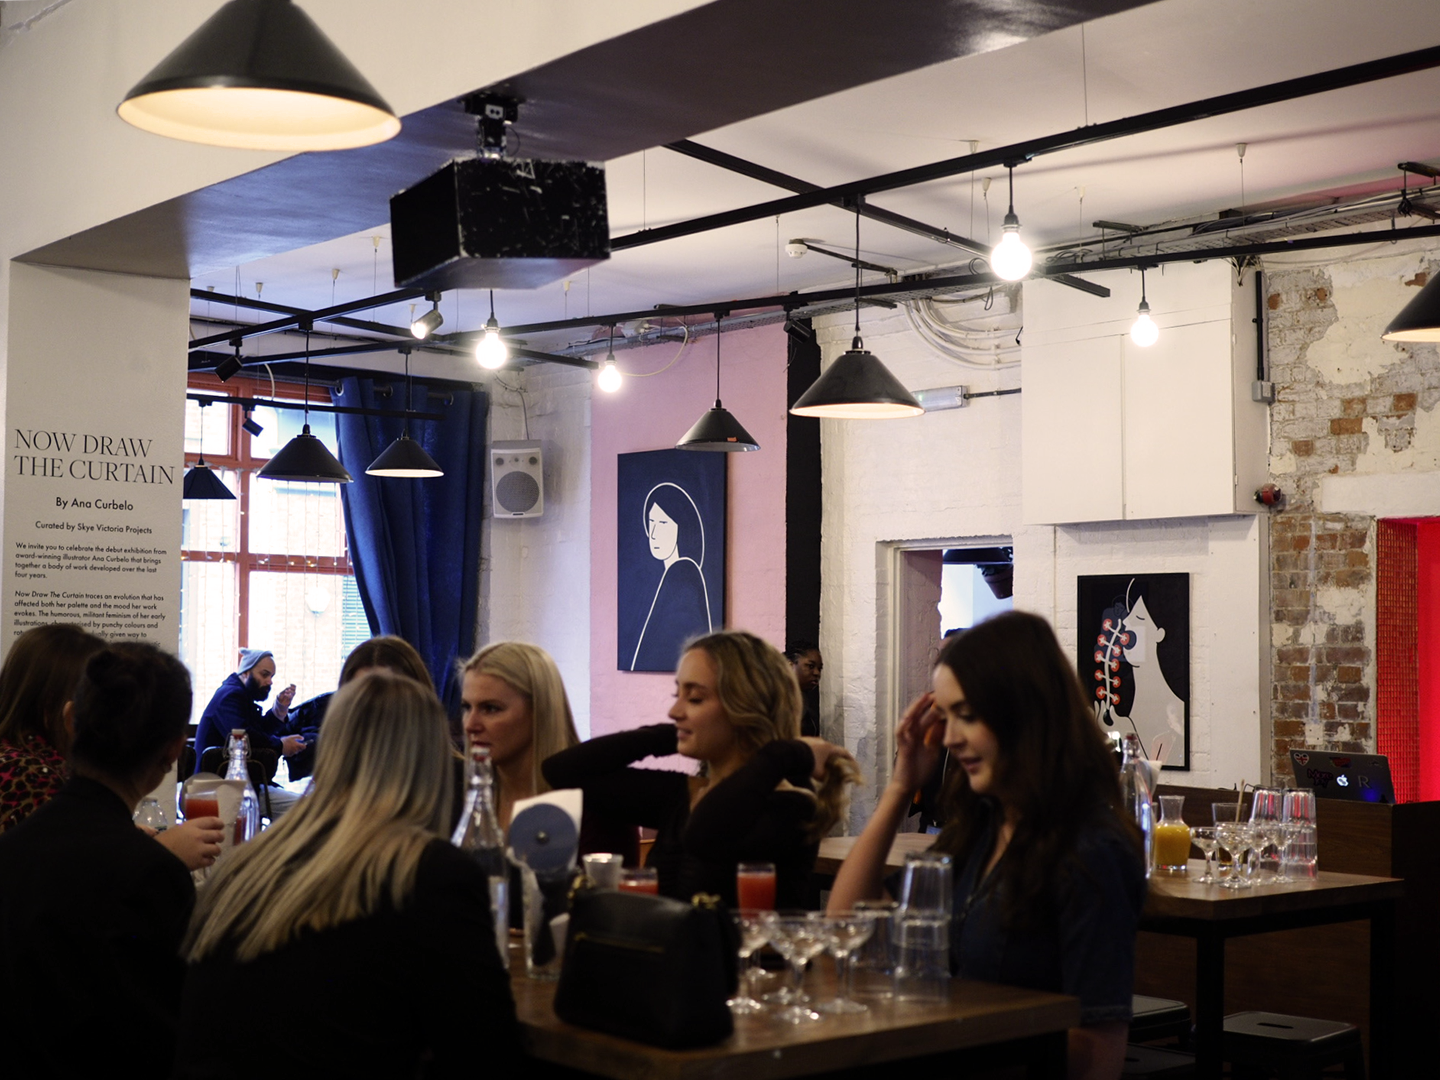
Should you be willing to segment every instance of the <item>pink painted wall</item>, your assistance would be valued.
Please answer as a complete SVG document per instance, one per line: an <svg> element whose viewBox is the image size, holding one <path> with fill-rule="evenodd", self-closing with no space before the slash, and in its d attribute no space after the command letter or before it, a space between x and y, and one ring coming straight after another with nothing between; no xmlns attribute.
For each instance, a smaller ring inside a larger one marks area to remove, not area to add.
<svg viewBox="0 0 1440 1080"><path fill-rule="evenodd" d="M591 611L591 735L596 736L664 720L673 696L672 675L617 671L616 597L617 593L616 511L618 454L670 448L713 402L715 386L715 340L712 335L690 345L673 368L652 378L629 378L614 396L596 391L592 396ZM786 337L780 325L726 333L722 342L722 400L762 447L759 451L729 454L726 613L726 626L749 630L783 648L785 623L785 505ZM679 346L666 344L616 354L622 372L658 371L670 362Z"/></svg>

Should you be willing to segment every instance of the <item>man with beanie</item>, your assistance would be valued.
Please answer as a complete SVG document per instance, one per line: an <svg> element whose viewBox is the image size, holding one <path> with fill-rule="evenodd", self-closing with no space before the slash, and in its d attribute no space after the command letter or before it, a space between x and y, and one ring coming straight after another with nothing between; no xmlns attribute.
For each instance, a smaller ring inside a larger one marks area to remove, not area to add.
<svg viewBox="0 0 1440 1080"><path fill-rule="evenodd" d="M196 761L200 761L208 748L215 746L225 748L232 730L243 728L249 737L251 756L263 761L271 753L270 772L280 755L292 756L304 748L305 740L301 735L283 734L296 687L292 684L277 692L272 709L262 713L261 704L270 694L277 667L271 651L258 649L241 649L238 670L229 676L215 692L200 719L195 739ZM294 801L289 793L272 785L268 793L276 817Z"/></svg>

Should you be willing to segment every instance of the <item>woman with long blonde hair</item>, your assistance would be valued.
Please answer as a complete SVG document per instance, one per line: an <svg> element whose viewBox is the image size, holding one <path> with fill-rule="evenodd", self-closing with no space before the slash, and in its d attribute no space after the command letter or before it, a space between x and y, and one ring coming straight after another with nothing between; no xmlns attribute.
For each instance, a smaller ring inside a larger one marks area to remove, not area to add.
<svg viewBox="0 0 1440 1080"><path fill-rule="evenodd" d="M322 1075L416 1075L426 1061L428 1078L473 1071L474 1038L483 1033L487 1063L510 1066L519 1052L514 1008L491 922L487 879L479 867L445 841L451 782L449 745L443 709L432 691L403 676L379 670L362 675L339 690L330 703L310 794L274 827L227 858L202 892L184 949L189 964L176 1076L248 1075L255 1061L282 1058L300 1070ZM214 1031L216 1002L267 1000L276 985L303 985L304 1012L294 1025L278 1010L273 1022L248 1023L239 1042Z"/></svg>
<svg viewBox="0 0 1440 1080"><path fill-rule="evenodd" d="M811 907L810 876L820 838L842 817L848 786L859 779L858 768L847 750L816 738L800 738L801 694L791 665L777 649L754 635L734 630L708 634L689 643L676 672L676 701L669 714L673 722L597 738L548 758L541 767L552 786L583 788L588 802L600 802L615 816L659 830L647 864L657 868L661 894L687 900L696 892L715 893L736 904L736 865L743 860L775 863L778 907ZM697 776L630 767L644 758L678 753L701 763Z"/></svg>

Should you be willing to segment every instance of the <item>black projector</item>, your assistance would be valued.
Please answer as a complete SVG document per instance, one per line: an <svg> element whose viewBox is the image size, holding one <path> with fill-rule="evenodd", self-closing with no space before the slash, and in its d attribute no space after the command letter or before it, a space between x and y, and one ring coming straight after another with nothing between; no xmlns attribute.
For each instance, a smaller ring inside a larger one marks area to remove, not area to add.
<svg viewBox="0 0 1440 1080"><path fill-rule="evenodd" d="M442 291L458 288L535 288L574 274L609 257L610 249L604 170L584 163L475 157L455 160L425 179L390 199L394 280L397 287Z"/></svg>

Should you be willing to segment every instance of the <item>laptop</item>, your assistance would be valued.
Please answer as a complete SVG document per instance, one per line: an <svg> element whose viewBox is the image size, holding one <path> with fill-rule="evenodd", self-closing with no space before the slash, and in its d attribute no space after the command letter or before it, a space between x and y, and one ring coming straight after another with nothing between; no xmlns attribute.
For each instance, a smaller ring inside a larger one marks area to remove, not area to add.
<svg viewBox="0 0 1440 1080"><path fill-rule="evenodd" d="M1290 756L1297 786L1314 790L1317 798L1330 798L1374 803L1395 804L1395 796L1388 759L1382 755L1346 754L1310 749L1290 750Z"/></svg>

